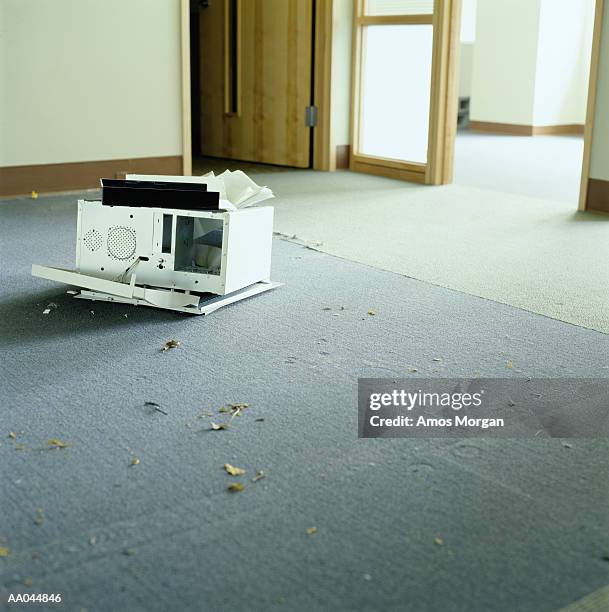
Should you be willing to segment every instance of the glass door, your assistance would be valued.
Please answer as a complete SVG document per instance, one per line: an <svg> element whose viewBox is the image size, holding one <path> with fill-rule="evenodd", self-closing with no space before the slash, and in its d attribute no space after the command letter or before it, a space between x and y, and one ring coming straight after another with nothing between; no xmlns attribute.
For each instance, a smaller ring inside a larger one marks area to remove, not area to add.
<svg viewBox="0 0 609 612"><path fill-rule="evenodd" d="M460 0L356 0L354 23L352 154L351 169L422 183L439 184L452 181L452 159L457 116L457 93L454 80L457 42L454 32L458 32Z"/></svg>

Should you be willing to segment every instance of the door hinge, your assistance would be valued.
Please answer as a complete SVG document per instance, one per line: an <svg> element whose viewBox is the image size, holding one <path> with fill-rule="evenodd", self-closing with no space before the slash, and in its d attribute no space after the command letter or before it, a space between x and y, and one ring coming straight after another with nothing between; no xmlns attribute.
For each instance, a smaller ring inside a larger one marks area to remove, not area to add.
<svg viewBox="0 0 609 612"><path fill-rule="evenodd" d="M318 112L317 106L311 106L305 107L305 126L310 127L315 127L317 124L317 110Z"/></svg>

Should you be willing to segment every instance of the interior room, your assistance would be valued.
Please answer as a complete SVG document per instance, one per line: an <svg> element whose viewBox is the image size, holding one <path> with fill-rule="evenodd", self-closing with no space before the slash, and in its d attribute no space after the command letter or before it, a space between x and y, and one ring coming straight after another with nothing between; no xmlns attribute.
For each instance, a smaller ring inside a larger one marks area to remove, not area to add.
<svg viewBox="0 0 609 612"><path fill-rule="evenodd" d="M595 7L595 1L541 3L535 2L505 3L499 8L495 3L481 2L479 11L477 0L462 0L459 73L459 109L458 130L455 148L455 183L469 185L565 203L565 211L578 200L580 188Z"/></svg>
<svg viewBox="0 0 609 612"><path fill-rule="evenodd" d="M592 612L609 610L609 218L609 5L602 0L286 0L0 0L0 323L4 347L0 381L0 602L8 609L163 611L348 610Z"/></svg>

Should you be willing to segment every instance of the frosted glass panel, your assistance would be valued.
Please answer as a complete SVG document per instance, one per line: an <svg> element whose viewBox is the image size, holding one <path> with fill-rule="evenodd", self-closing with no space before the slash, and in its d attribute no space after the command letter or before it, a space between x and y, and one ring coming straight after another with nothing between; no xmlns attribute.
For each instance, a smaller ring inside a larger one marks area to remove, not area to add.
<svg viewBox="0 0 609 612"><path fill-rule="evenodd" d="M363 34L366 38L363 74L363 89L360 131L360 154L423 163L427 161L428 131L431 83L433 26L429 25L366 26Z"/></svg>
<svg viewBox="0 0 609 612"><path fill-rule="evenodd" d="M364 14L369 16L392 15L408 15L433 14L434 0L365 0L365 9Z"/></svg>

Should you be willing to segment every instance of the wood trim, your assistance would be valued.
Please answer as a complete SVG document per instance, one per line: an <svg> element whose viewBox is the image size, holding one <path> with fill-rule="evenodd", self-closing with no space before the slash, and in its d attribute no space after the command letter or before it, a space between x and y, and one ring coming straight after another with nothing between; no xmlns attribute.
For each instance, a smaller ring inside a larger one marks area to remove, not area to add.
<svg viewBox="0 0 609 612"><path fill-rule="evenodd" d="M435 3L434 20L432 81L428 144L428 159L426 171L426 184L438 185L451 183L453 178L454 147L457 127L458 101L458 69L460 41L461 0L439 0Z"/></svg>
<svg viewBox="0 0 609 612"><path fill-rule="evenodd" d="M569 124L567 125L535 126L533 126L533 136L542 135L583 135L585 131L585 125L581 124Z"/></svg>
<svg viewBox="0 0 609 612"><path fill-rule="evenodd" d="M4 167L0 167L0 196L6 196L25 195L35 191L40 193L95 188L99 187L99 178L122 178L128 173L181 175L183 167L183 155L171 156L83 162Z"/></svg>
<svg viewBox="0 0 609 612"><path fill-rule="evenodd" d="M393 15L373 16L361 15L356 18L357 24L361 26L382 25L433 25L433 14L426 14L422 15L418 15Z"/></svg>
<svg viewBox="0 0 609 612"><path fill-rule="evenodd" d="M591 162L591 153L593 141L594 119L596 107L596 99L597 95L601 37L604 11L604 0L596 0L590 71L586 121L584 133L584 149L579 202L578 209L584 211L588 209L589 200L588 199L591 179L589 179Z"/></svg>
<svg viewBox="0 0 609 612"><path fill-rule="evenodd" d="M426 170L426 164L411 162L404 162L400 160L371 156L360 154L353 154L351 157L351 162L368 165L377 166L382 166L387 168L400 169L419 174L425 174Z"/></svg>
<svg viewBox="0 0 609 612"><path fill-rule="evenodd" d="M191 121L191 99L190 52L190 4L189 0L181 0L180 5L181 49L181 93L182 129L182 152L181 173L184 175L192 175L192 144Z"/></svg>
<svg viewBox="0 0 609 612"><path fill-rule="evenodd" d="M533 136L533 126L529 125L510 124L490 122L470 121L468 126L471 131L475 131L518 136Z"/></svg>
<svg viewBox="0 0 609 612"><path fill-rule="evenodd" d="M469 125L469 129L473 131L520 136L555 135L580 134L584 134L584 125L577 124L541 126L515 124L511 124L490 122L470 121Z"/></svg>
<svg viewBox="0 0 609 612"><path fill-rule="evenodd" d="M363 89L363 80L361 77L362 58L364 54L365 38L363 35L363 30L358 23L358 16L363 13L364 5L364 0L354 0L353 15L352 38L351 83L350 124L351 146L351 151L354 155L359 149L360 122L361 116L361 105ZM350 165L350 170L356 170L353 166L353 156L352 154Z"/></svg>
<svg viewBox="0 0 609 612"><path fill-rule="evenodd" d="M336 165L336 169L348 169L350 164L350 156L351 154L350 149L351 149L350 145L337 145L335 155Z"/></svg>
<svg viewBox="0 0 609 612"><path fill-rule="evenodd" d="M364 0L355 0L355 7L353 24L351 122L352 152L350 166L351 170L367 172L430 184L444 184L452 181L458 95L459 31L461 0L436 0L434 15L372 17L364 15ZM433 55L428 155L428 164L418 164L378 158L368 158L358 153L363 85L362 68L362 59L365 55L365 26L383 23L421 23L433 25Z"/></svg>
<svg viewBox="0 0 609 612"><path fill-rule="evenodd" d="M591 211L602 212L609 213L609 181L590 178L587 181L586 206L586 210Z"/></svg>
<svg viewBox="0 0 609 612"><path fill-rule="evenodd" d="M331 129L332 52L333 34L333 0L315 0L315 30L314 53L314 103L318 110L318 124L313 130L313 156L312 165L314 169L319 170L332 171L336 169L336 152Z"/></svg>
<svg viewBox="0 0 609 612"><path fill-rule="evenodd" d="M421 184L425 184L425 172L415 172L405 169L372 164L360 162L351 158L350 167L351 171L369 173L395 179L407 181Z"/></svg>

